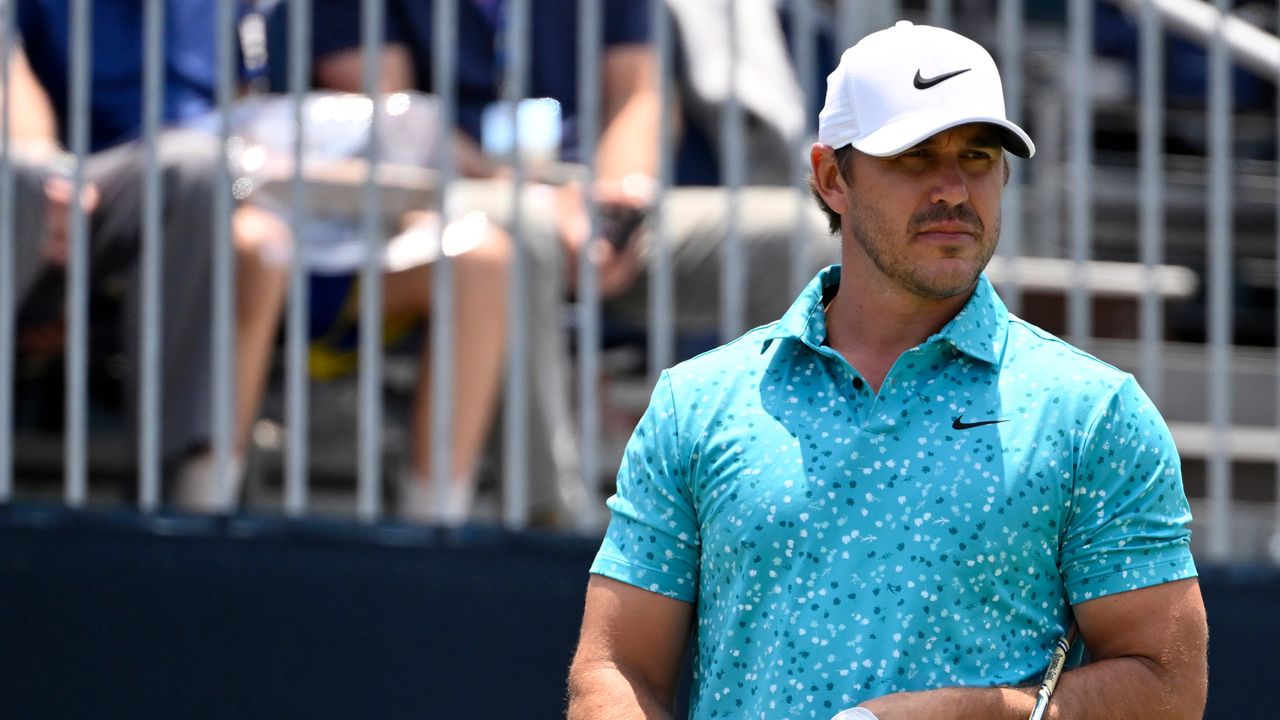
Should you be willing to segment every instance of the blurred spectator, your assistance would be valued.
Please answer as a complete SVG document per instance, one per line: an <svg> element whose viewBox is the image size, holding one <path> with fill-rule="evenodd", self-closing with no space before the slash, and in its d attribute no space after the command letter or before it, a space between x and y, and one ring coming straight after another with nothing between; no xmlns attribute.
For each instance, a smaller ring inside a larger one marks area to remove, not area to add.
<svg viewBox="0 0 1280 720"><path fill-rule="evenodd" d="M535 512L557 506L573 512L582 500L568 410L567 361L561 310L564 290L574 291L574 262L589 245L611 316L638 328L647 323L647 266L653 250L644 220L653 197L658 151L657 55L650 43L650 3L608 0L602 4L601 129L596 152L598 182L590 190L601 207L605 229L627 228L620 237L589 239L581 188L572 184L553 190L556 202L525 208L524 240L532 256L528 292L532 411L531 474ZM716 131L718 113L727 97L731 30L737 33L737 88L758 84L760 92L743 93L747 127L761 131L748 136L754 152L748 182L777 184L745 189L735 209L723 187L676 188L667 193L665 220L676 271L677 321L682 331L707 334L717 329L722 249L731 211L736 213L746 259L747 323L765 322L781 313L793 295L784 269L791 265L792 237L801 218L807 227L805 274L834 259L838 250L806 195L790 189L788 156L803 129L803 117L779 111L768 95L779 88L788 97L800 97L773 4L738 13L737 24L728 23L726 2L696 3L671 2L689 60L678 67L689 93L689 126ZM482 149L485 110L498 100L510 57L505 34L512 4L506 0L460 0L458 7L458 151L462 173L483 178L505 174ZM561 103L564 129L560 158L577 161L580 102L578 95L578 3L567 0L531 0L527 97L552 97ZM434 3L389 0L380 81L382 90L408 88L432 91ZM360 0L335 0L315 8L313 80L320 86L355 91L361 90ZM463 205L483 210L500 223L508 223L511 192L489 182L462 182L455 188ZM733 149L715 146L714 155Z"/></svg>
<svg viewBox="0 0 1280 720"><path fill-rule="evenodd" d="M161 450L167 469L179 469L171 492L176 502L196 509L219 509L208 446L211 434L211 265L214 237L214 197L221 154L215 136L184 128L215 106L217 0L180 0L166 3L163 129L156 144L164 195L163 208ZM91 189L84 202L91 212L89 258L94 293L116 294L123 305L123 350L126 358L125 401L131 430L136 430L141 282L138 259L142 219L143 144L139 140L142 130L143 9L137 0L100 0L93 4L90 92L91 149L83 170ZM36 287L60 286L66 262L66 212L72 200L66 175L69 125L70 0L10 0L16 3L16 30L21 39L11 51L9 85L13 102L13 133L19 206L30 209L17 217L19 302ZM280 261L287 249L288 231L274 216L254 208L238 207L230 219L237 263L235 430L236 475L259 400L286 279ZM27 302L61 302L61 293L51 291ZM60 323L61 307L38 309Z"/></svg>
<svg viewBox="0 0 1280 720"><path fill-rule="evenodd" d="M779 5L772 2L735 2L727 0L665 0L675 28L676 60L673 79L680 109L674 187L665 195L664 220L675 275L676 319L686 357L716 344L721 306L724 249L732 215L743 256L745 329L777 318L787 309L795 291L788 282L793 261L802 265L795 277L807 279L820 268L838 261L839 248L809 197L792 186L793 167L806 156L800 142L807 133L803 95L784 35ZM647 313L647 274L640 274L631 288L612 299L607 308L614 317L641 324ZM732 148L721 130L731 92L742 114L742 145ZM738 153L742 174L736 202L723 186L732 180L722 174L728 153ZM648 265L654 248L642 236L639 251L641 265ZM798 227L803 235L798 246L792 243Z"/></svg>
<svg viewBox="0 0 1280 720"><path fill-rule="evenodd" d="M589 232L580 188L571 185L554 189L532 185L524 198L522 231L528 258L524 302L527 315L530 454L527 466L531 483L530 503L535 522L550 525L567 520L586 500L577 466L577 442L570 411L565 327L563 323L563 289L573 281L572 263ZM604 122L599 148L599 181L592 192L612 207L641 209L648 203L655 158L657 100L654 91L654 58L647 45L647 9L634 3L611 0L604 5L605 48L602 57ZM456 146L462 175L479 180L458 182L450 191L459 208L482 211L501 225L511 224L511 185L494 177L505 173L479 149L484 108L496 100L505 69L500 44L508 9L505 2L462 0L459 4L459 129ZM576 151L577 81L572 49L577 45L577 3L536 0L532 4L533 39L530 95L558 99L564 119L564 149ZM387 44L381 59L380 90L431 89L432 3L390 1L387 6ZM362 91L359 0L337 0L314 6L314 83L321 88ZM606 292L629 282L633 271L610 244L596 243ZM478 298L492 287L468 288L464 279L456 284L460 300L473 291ZM278 7L275 19L282 24L288 8ZM415 471L421 478L424 462L415 461ZM273 62L273 73L280 76L281 64Z"/></svg>

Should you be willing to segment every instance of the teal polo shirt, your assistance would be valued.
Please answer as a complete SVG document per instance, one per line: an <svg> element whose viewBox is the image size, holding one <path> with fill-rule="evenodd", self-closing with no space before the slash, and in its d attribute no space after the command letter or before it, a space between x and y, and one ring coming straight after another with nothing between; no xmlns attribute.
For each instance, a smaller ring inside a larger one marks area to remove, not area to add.
<svg viewBox="0 0 1280 720"><path fill-rule="evenodd" d="M827 346L824 304L840 281L837 265L819 273L782 319L664 372L624 454L607 533L591 572L697 605L691 718L821 718L883 694L948 686L987 686L1038 681L1073 603L1194 576L1188 529L1190 518L1176 451L1166 425L1133 377L1010 315L984 276L962 311L938 333L899 357L876 394L843 357Z"/></svg>

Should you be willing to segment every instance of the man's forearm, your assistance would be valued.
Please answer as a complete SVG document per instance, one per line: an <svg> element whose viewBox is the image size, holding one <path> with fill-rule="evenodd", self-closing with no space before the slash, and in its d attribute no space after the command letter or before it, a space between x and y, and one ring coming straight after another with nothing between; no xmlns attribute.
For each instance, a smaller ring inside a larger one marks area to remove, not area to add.
<svg viewBox="0 0 1280 720"><path fill-rule="evenodd" d="M602 664L589 667L574 667L570 675L568 720L671 720L671 709L658 700L653 690L640 678L627 674L612 664Z"/></svg>
<svg viewBox="0 0 1280 720"><path fill-rule="evenodd" d="M1169 720L1202 718L1206 690L1198 680L1182 677L1163 669L1152 661L1136 658L1114 658L1096 662L1063 674L1045 716L1046 720ZM929 691L890 695L863 703L882 720L913 718L920 720L1026 720L1034 708L1037 686L1012 688L945 688Z"/></svg>

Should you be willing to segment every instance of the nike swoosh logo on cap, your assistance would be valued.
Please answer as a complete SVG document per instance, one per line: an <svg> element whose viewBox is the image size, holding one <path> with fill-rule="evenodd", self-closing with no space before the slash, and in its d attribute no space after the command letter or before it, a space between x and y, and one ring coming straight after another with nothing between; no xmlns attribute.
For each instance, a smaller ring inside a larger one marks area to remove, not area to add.
<svg viewBox="0 0 1280 720"><path fill-rule="evenodd" d="M958 416L953 419L952 428L958 430L965 430L988 425L1001 423L1009 421L1006 419L985 420L973 422L966 422L962 420L962 416Z"/></svg>
<svg viewBox="0 0 1280 720"><path fill-rule="evenodd" d="M922 90L930 88L944 81L969 71L972 68L968 68L946 73L930 78L924 78L918 69L913 81L914 87Z"/></svg>

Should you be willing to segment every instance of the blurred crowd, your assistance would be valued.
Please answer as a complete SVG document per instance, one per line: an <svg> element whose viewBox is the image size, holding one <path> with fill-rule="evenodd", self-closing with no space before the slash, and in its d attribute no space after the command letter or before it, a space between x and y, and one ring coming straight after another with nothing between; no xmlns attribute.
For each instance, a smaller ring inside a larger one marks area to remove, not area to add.
<svg viewBox="0 0 1280 720"><path fill-rule="evenodd" d="M570 385L572 355L565 308L578 295L578 262L594 262L607 323L645 327L659 158L660 99L650 3L604 0L597 101L579 97L578 3L571 0L530 0L526 97L556 101L556 171L530 166L517 214L507 153L494 148L493 122L513 56L506 37L514 4L505 0L458 0L455 130L452 142L459 178L450 186L448 214L429 203L387 219L386 235L399 247L417 248L384 265L382 308L387 343L408 334L422 339L407 466L398 472L394 508L405 517L448 524L469 518L487 446L510 352L524 353L528 392L530 511L550 523L563 522L585 503ZM69 0L8 0L13 17L7 79L16 198L15 294L19 307L19 354L57 357L64 349L71 209L78 204L88 218L88 259L93 333L123 359L121 423L132 432L137 427L142 279L140 257L147 146L144 142L144 12L142 0L100 0L91 4L87 148L80 168L86 183L78 197L73 187L72 4ZM792 298L789 267L799 261L806 277L837 258L838 249L817 210L793 186L794 164L810 118L791 57L784 8L770 2L730 4L727 0L666 0L675 31L675 144L674 184L665 190L662 220L673 263L678 332L715 334L719 317L722 247L730 223L742 237L746 327L775 319ZM161 179L161 442L167 503L202 511L230 511L218 489L211 450L212 267L216 240L215 199L227 159L216 134L219 3L215 0L168 0L164 5L162 123L154 151ZM239 191L229 219L235 258L234 469L237 480L272 367L292 263L314 227L292 228L279 207ZM352 369L360 317L359 264L308 262L311 376L324 379ZM237 3L239 103L287 89L291 13L289 1ZM309 85L313 93L364 91L360 0L311 2ZM377 92L433 94L434 3L387 0ZM433 265L447 255L453 267L452 361L451 457L439 464L432 459L431 336L411 332L433 314ZM730 96L731 58L744 134L740 161L726 166L720 127ZM509 295L521 291L527 345L508 348ZM524 282L512 283L516 215L527 256ZM584 128L596 138L590 183L579 168ZM731 202L721 169L734 166L745 189ZM432 484L438 464L447 469L449 483ZM804 227L802 254L796 257L796 227ZM593 123L582 121L586 109L599 111Z"/></svg>

